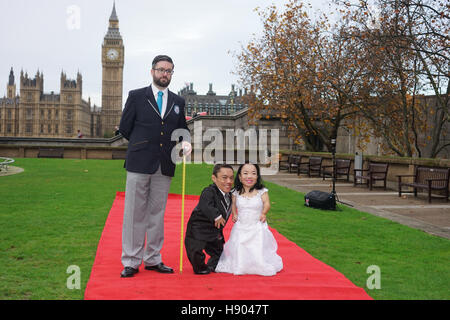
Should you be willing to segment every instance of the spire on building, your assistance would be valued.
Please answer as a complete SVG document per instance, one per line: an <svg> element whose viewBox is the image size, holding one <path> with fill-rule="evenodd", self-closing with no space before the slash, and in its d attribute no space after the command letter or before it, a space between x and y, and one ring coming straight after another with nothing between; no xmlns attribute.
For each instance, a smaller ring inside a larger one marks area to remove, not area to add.
<svg viewBox="0 0 450 320"><path fill-rule="evenodd" d="M13 69L11 66L11 70L9 76L9 83L7 83L11 86L14 85L15 81L14 72L13 73Z"/></svg>
<svg viewBox="0 0 450 320"><path fill-rule="evenodd" d="M213 85L211 82L209 85L209 92L208 90L207 95L215 96L216 94L213 90L213 88L212 90Z"/></svg>
<svg viewBox="0 0 450 320"><path fill-rule="evenodd" d="M117 22L119 21L117 15L115 7L115 2L114 0L113 8L109 21L117 21Z"/></svg>
<svg viewBox="0 0 450 320"><path fill-rule="evenodd" d="M119 21L117 15L115 6L115 2L114 1L113 8L109 21L109 26L108 31L105 37L105 39L121 40L122 38L119 31Z"/></svg>

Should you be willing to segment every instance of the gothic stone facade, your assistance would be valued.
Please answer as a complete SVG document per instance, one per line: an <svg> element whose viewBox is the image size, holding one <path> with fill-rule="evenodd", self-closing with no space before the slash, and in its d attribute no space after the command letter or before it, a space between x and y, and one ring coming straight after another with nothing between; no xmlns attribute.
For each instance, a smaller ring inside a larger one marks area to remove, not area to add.
<svg viewBox="0 0 450 320"><path fill-rule="evenodd" d="M109 27L102 46L102 64L103 68L102 89L102 108L91 105L90 100L86 101L82 99L82 76L78 72L76 80L68 79L65 73L61 72L60 93L44 93L44 78L43 73L38 71L33 79L26 73L21 72L19 94L16 94L16 83L13 69L11 69L7 86L7 95L0 99L0 136L27 137L41 137L76 138L79 130L86 137L97 137L112 136L115 126L119 125L122 109L123 68L124 64L124 46L119 30L119 22L114 5L109 21Z"/></svg>
<svg viewBox="0 0 450 320"><path fill-rule="evenodd" d="M240 111L247 107L243 101L243 94L242 89L239 89L239 92L235 90L235 86L233 84L229 95L216 95L212 88L212 84L209 85L209 91L204 95L200 95L195 92L193 88L193 83L192 82L177 93L184 98L186 102L186 116L190 117L194 117L198 114L203 114L215 116L221 116L230 115ZM245 90L244 95L248 93Z"/></svg>

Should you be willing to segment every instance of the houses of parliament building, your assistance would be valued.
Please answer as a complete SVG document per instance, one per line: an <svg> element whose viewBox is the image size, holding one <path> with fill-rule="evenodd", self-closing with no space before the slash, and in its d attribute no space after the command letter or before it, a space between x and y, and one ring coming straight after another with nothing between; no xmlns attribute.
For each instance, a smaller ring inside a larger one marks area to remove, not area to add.
<svg viewBox="0 0 450 320"><path fill-rule="evenodd" d="M102 46L102 107L91 105L90 99L86 102L82 97L82 75L78 73L76 79L69 79L65 73L61 72L60 93L44 93L44 74L38 71L33 78L21 70L19 82L19 94L16 93L17 86L14 70L11 68L4 98L0 98L0 136L13 137L75 138L80 131L85 137L105 137L112 136L115 126L119 125L122 112L122 101L124 54L124 47L122 38L119 31L119 22L114 5L109 21L109 27Z"/></svg>
<svg viewBox="0 0 450 320"><path fill-rule="evenodd" d="M44 74L38 70L34 78L22 71L18 80L11 68L4 98L0 98L0 137L76 138L80 131L84 137L95 138L113 137L115 127L119 125L122 113L122 104L124 56L124 47L123 40L119 31L119 22L114 4L109 21L109 27L102 44L102 103L101 107L91 104L90 99L86 102L82 97L82 88L83 82L82 75L78 73L76 79L69 79L65 73L61 72L60 93L44 93ZM233 84L231 91L228 95L217 95L213 92L211 83L208 93L204 95L199 95L194 91L192 82L177 93L186 99L186 115L192 117L205 113L213 116L230 115L245 108L242 102L242 90L236 91ZM17 80L19 84L19 94L17 94Z"/></svg>

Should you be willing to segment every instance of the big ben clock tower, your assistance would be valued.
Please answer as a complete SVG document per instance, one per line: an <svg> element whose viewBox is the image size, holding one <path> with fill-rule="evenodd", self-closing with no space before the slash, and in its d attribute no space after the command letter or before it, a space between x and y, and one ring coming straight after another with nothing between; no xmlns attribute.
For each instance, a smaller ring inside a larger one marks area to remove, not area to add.
<svg viewBox="0 0 450 320"><path fill-rule="evenodd" d="M109 27L102 46L102 101L101 118L102 134L105 136L112 136L115 130L115 126L119 126L122 113L123 76L124 56L124 47L122 38L119 31L119 23L114 2L112 13L109 20Z"/></svg>

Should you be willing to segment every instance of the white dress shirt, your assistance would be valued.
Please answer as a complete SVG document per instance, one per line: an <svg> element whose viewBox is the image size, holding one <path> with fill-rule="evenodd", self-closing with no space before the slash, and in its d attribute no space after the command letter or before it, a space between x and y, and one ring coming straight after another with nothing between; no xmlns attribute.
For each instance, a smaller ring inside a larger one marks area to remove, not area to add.
<svg viewBox="0 0 450 320"><path fill-rule="evenodd" d="M168 96L168 88L164 88L166 89L162 90L163 94L163 100L161 118L165 117L164 116L167 108ZM155 99L156 103L158 100L158 94L160 90L153 84L151 86Z"/></svg>

